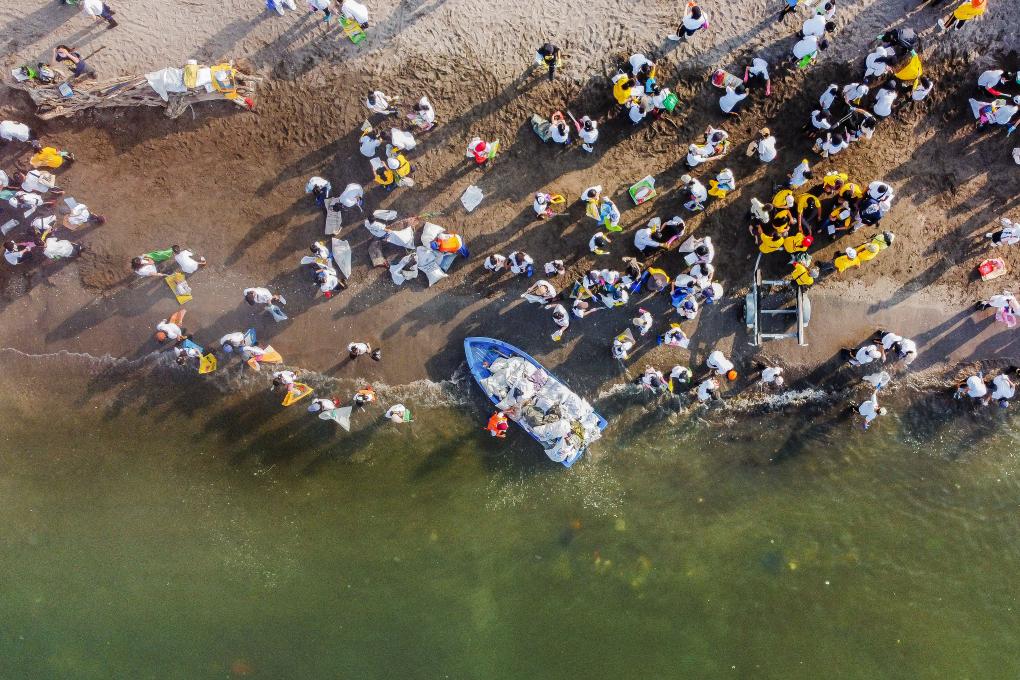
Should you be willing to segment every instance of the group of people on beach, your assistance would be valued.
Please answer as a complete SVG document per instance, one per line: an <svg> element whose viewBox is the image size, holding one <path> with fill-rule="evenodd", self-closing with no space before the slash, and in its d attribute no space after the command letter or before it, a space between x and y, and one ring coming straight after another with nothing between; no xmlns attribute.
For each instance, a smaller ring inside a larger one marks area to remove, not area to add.
<svg viewBox="0 0 1020 680"><path fill-rule="evenodd" d="M698 375L678 356L690 348L689 324L724 298L716 267L716 246L682 216L654 217L635 229L625 254L614 252L615 235L625 231L624 213L602 185L586 187L578 200L596 227L587 245L593 264L569 270L563 253L543 254L542 277L532 282L537 261L521 248L487 254L482 267L496 277L505 273L530 280L520 297L550 313L553 341L562 341L571 325L595 313L637 303L631 323L609 341L609 355L623 363L645 346L668 348L672 363L668 373L648 365L633 382L654 394L690 394L700 404L720 400L724 386L742 377L736 363L719 347L710 350ZM893 205L895 190L883 179L861 184L836 168L817 178L807 157L776 181L768 201L751 197L746 226L761 256L779 253L788 261L783 274L789 286L807 288L826 276L858 268L894 244L894 233L879 227ZM935 85L923 72L920 38L908 27L883 32L873 43L860 73L825 88L803 128L804 144L821 159L832 159L856 143L866 142L899 105L926 100ZM5 260L15 266L32 258L37 248L48 259L68 258L82 247L53 235L60 228L70 231L106 220L68 196L59 210L56 197L64 195L53 172L75 161L73 154L41 143L24 123L0 121L0 141L23 145L30 156L12 175L0 174L9 219L3 224ZM672 196L690 220L736 191L737 177L727 166L705 176L707 166L730 153L733 143L725 123L746 113L753 89L772 95L773 66L761 55L745 65L742 77L717 70L711 82L722 91L717 104L723 120L686 145L680 155L686 167ZM402 112L401 98L374 89L363 98L367 116L358 140L359 153L367 159L374 188L383 192L414 186L412 155L420 136L437 126L437 112L426 94ZM610 80L606 116L632 128L671 115L680 99L664 82L657 63L642 53L633 53ZM184 328L184 308L157 323L154 339L173 350L177 363L206 373L216 369L218 357L237 356L251 368L283 362L275 348L257 343L255 329L228 332L207 350ZM441 278L454 257L469 257L465 239L451 231L436 231L418 250L398 225L387 226L395 211L377 211L364 225L379 242L397 243L411 252L386 265L398 285L427 268L423 258L434 255L430 285ZM208 265L205 258L176 243L138 255L129 265L139 277L164 278L182 305L191 295L187 279ZM992 68L978 78L979 95L970 104L980 126L1014 126L1020 104L1020 75ZM810 6L792 48L792 62L775 65L777 70L810 67L837 32L837 0L820 0ZM566 147L579 139L582 152L595 153L601 130L599 117L555 111L548 121L536 115L531 124L542 139ZM862 347L846 349L850 367L887 363L906 369L918 354L914 340L882 330ZM329 298L345 289L350 265L322 241L314 241L300 263L308 269L317 293ZM352 181L335 197L330 179L314 175L304 189L326 216L347 209L363 211L366 189ZM343 0L337 12L331 0L308 0L310 12L321 13L327 28L335 16L352 42L368 25L368 8L353 0ZM376 402L376 391L367 385L354 394L348 407L335 397L314 397L307 411L349 427L350 410ZM994 377L990 397L982 374L966 378L957 393L985 403L992 398L1004 406L1013 395L1012 369ZM797 140L779 140L769 128L761 128L746 146L747 156L766 166L778 161ZM244 288L243 301L281 322L288 320L284 295L266 286ZM282 367L272 373L273 389L283 392L286 406L315 393L294 370ZM706 11L692 0L686 4L670 42L688 40L710 26ZM866 428L886 410L878 405L877 393L893 379L886 370L862 376L872 388L870 397L857 407ZM551 82L563 67L564 53L558 45L546 41L535 51L534 64ZM532 206L537 219L552 220L565 211L567 198L550 191L537 191ZM473 137L464 154L478 168L492 167L500 141ZM985 12L985 0L964 0L939 27L958 29ZM70 68L72 77L95 77L78 50L62 45L55 53L56 62ZM765 389L784 389L783 367L758 363L748 371ZM863 230L869 232L822 263L813 260L823 235L834 241ZM1006 319L1020 312L1015 298L1008 291L981 303ZM1003 228L987 234L992 247L1020 242L1020 228L1004 217ZM113 10L98 0L83 0L83 12L116 27ZM359 339L346 346L351 361L366 355L381 361L381 350ZM635 205L656 195L653 180L630 189ZM396 422L410 422L410 410L397 403L384 416ZM267 9L281 14L297 8L293 0L266 0ZM656 295L668 296L668 311L657 316L647 309ZM787 0L778 18L785 21L808 2ZM505 420L498 419L489 431L506 433Z"/></svg>
<svg viewBox="0 0 1020 680"><path fill-rule="evenodd" d="M74 153L45 145L25 123L4 119L0 124L0 143L17 147L15 166L11 174L0 168L0 198L3 210L0 228L4 241L4 257L7 264L15 266L34 261L41 262L71 258L81 253L83 245L62 236L105 223L105 217L92 212L87 205L74 199L59 186L55 172L66 168L75 161Z"/></svg>

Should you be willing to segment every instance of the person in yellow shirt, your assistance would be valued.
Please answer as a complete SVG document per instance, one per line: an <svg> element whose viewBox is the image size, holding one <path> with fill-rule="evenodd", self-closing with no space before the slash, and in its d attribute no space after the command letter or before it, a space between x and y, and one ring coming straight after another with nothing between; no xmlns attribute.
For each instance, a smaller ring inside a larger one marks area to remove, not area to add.
<svg viewBox="0 0 1020 680"><path fill-rule="evenodd" d="M847 200L839 200L834 206L827 218L825 224L826 232L831 236L836 236L837 232L850 230L853 218L853 212Z"/></svg>
<svg viewBox="0 0 1020 680"><path fill-rule="evenodd" d="M63 152L53 147L43 147L37 149L35 154L30 159L30 163L33 168L46 167L54 169L61 167L66 162L70 163L75 160L74 155L68 152Z"/></svg>
<svg viewBox="0 0 1020 680"><path fill-rule="evenodd" d="M817 269L810 269L803 263L799 261L795 261L791 272L786 278L791 281L800 286L807 287L812 285L819 273Z"/></svg>
<svg viewBox="0 0 1020 680"><path fill-rule="evenodd" d="M838 192L839 188L849 180L848 174L837 171L829 171L823 178L823 191L828 194L833 194Z"/></svg>
<svg viewBox="0 0 1020 680"><path fill-rule="evenodd" d="M387 166L382 166L376 169L374 181L388 191L392 189L396 184L397 178L394 172Z"/></svg>
<svg viewBox="0 0 1020 680"><path fill-rule="evenodd" d="M771 221L770 225L778 238L784 238L789 234L792 221L792 213L788 209L783 209L776 212Z"/></svg>
<svg viewBox="0 0 1020 680"><path fill-rule="evenodd" d="M759 225L757 229L756 241L761 253L766 254L782 250L784 242L782 238L774 237L766 234Z"/></svg>
<svg viewBox="0 0 1020 680"><path fill-rule="evenodd" d="M407 177L412 172L412 166L403 154L398 153L387 160L387 167L395 172L399 178Z"/></svg>
<svg viewBox="0 0 1020 680"><path fill-rule="evenodd" d="M939 20L938 25L942 31L948 30L949 28L960 29L969 21L979 17L984 14L987 8L987 0L964 0L953 12L950 16Z"/></svg>
<svg viewBox="0 0 1020 680"><path fill-rule="evenodd" d="M861 262L869 261L875 257L883 250L887 248L891 245L893 239L893 235L890 231L875 236L871 240L857 248L858 258Z"/></svg>
<svg viewBox="0 0 1020 680"><path fill-rule="evenodd" d="M820 225L822 220L822 204L820 199L816 196L810 193L804 193L797 197L797 223L799 232L807 229L809 235L813 230L813 228Z"/></svg>
<svg viewBox="0 0 1020 680"><path fill-rule="evenodd" d="M636 86L636 82L631 77L626 75L622 75L614 82L613 95L618 105L624 106L634 97L633 90Z"/></svg>
<svg viewBox="0 0 1020 680"><path fill-rule="evenodd" d="M813 237L800 232L798 232L783 239L783 247L786 252L792 254L800 252L806 252L813 243Z"/></svg>
<svg viewBox="0 0 1020 680"><path fill-rule="evenodd" d="M838 273L841 273L852 267L860 267L861 263L857 250L853 248L847 248L844 254L836 256L833 261L833 265Z"/></svg>
<svg viewBox="0 0 1020 680"><path fill-rule="evenodd" d="M780 189L775 195L772 200L772 205L778 209L787 209L795 207L795 201L792 190L788 189Z"/></svg>

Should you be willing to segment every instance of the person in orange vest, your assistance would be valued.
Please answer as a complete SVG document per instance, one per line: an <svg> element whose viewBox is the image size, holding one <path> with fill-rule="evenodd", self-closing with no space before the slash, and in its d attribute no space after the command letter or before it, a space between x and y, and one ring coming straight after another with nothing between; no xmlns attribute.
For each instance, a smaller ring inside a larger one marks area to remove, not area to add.
<svg viewBox="0 0 1020 680"><path fill-rule="evenodd" d="M461 237L455 234L444 232L438 235L430 244L431 249L445 254L450 253L456 253L466 258L469 256L469 252Z"/></svg>
<svg viewBox="0 0 1020 680"><path fill-rule="evenodd" d="M508 428L508 420L504 413L500 411L491 416L485 429L489 431L492 437L501 438L505 438Z"/></svg>
<svg viewBox="0 0 1020 680"><path fill-rule="evenodd" d="M355 393L353 400L354 406L363 407L368 404L376 401L376 394L373 388L369 384Z"/></svg>

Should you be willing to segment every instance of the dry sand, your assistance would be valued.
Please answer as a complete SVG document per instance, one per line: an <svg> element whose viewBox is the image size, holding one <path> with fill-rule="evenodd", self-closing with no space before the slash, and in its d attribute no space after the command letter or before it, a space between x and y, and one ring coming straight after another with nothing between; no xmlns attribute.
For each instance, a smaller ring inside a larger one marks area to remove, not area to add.
<svg viewBox="0 0 1020 680"><path fill-rule="evenodd" d="M555 220L536 222L530 207L533 191L550 188L575 200L585 186L601 182L618 201L627 231L613 245L614 258L629 253L634 225L682 212L674 190L683 169L683 150L707 124L723 121L706 76L717 66L738 70L751 56L787 54L801 19L775 24L778 3L705 4L712 28L677 47L663 40L677 21L677 3L642 3L638 17L622 16L619 3L594 0L581 17L575 3L521 1L495 9L476 0L372 3L369 41L357 48L301 10L278 18L255 0L116 3L121 26L111 32L57 2L2 0L0 10L5 68L37 59L61 41L99 52L92 62L105 75L136 73L193 59L246 58L268 77L254 113L237 112L229 105L206 104L172 122L156 110L106 110L42 124L32 118L24 94L0 93L0 113L32 123L46 139L76 152L81 161L60 173L61 186L110 220L83 236L88 251L74 263L0 268L0 345L35 352L66 350L133 356L154 351L153 325L177 308L162 280L136 280L127 267L131 256L177 242L208 258L211 265L191 278L195 292L186 325L203 342L254 324L295 366L392 382L448 377L462 361L461 339L472 334L496 335L527 348L574 382L592 389L622 374L609 355L609 338L628 324L635 305L575 322L562 343L551 342L552 320L517 298L527 282L489 276L480 266L485 255L522 247L538 261L565 258L575 274L592 262L585 246L594 226L577 204ZM1000 214L1017 214L1020 180L1001 133L976 135L965 104L977 74L1000 58L1015 66L1017 4L993 1L987 17L927 49L923 59L938 88L927 101L881 124L875 138L814 169L840 168L862 183L885 178L899 194L882 227L898 234L895 246L861 269L822 281L811 291L816 306L807 349L785 341L765 346L766 354L816 380L828 372L839 349L886 325L918 339L923 359L915 365L1017 356L1011 334L971 310L973 301L1015 283L1013 274L992 284L974 281L973 269L989 250L977 243ZM364 94L377 87L408 102L428 93L439 114L439 127L419 137L414 189L369 192L365 208L392 207L403 214L438 213L432 220L466 235L473 257L454 265L449 279L429 290L418 283L396 288L385 271L368 269L367 232L356 224L344 230L354 247L355 270L350 289L332 300L315 299L297 260L322 233L322 217L302 192L307 176L321 174L338 186L372 180L367 162L356 150L357 127L365 119ZM734 347L745 360L752 356L739 312L755 254L743 220L751 196L764 197L809 150L796 133L826 82L859 79L869 40L890 25L931 26L944 9L925 8L906 19L913 1L841 2L835 43L807 73L776 75L774 97L757 101L737 122L727 122L738 152L723 160L737 175L738 190L687 223L718 243L717 267L728 298L693 324L692 367L716 346ZM531 113L565 108L605 119L610 105L608 78L619 58L639 50L660 61L661 80L680 94L682 105L672 119L636 129L607 119L594 155L542 146L527 124ZM278 325L242 303L241 288L266 284L287 294L292 321ZM552 84L527 72L535 46L550 38L568 54L561 73ZM739 150L763 124L779 138L780 157L767 169L743 157ZM501 139L504 150L491 169L478 171L463 158L465 143L474 134ZM658 178L660 197L635 208L622 192L649 172ZM346 362L341 348L356 338L384 347L384 362ZM687 356L645 346L627 369L632 373L651 360L664 369ZM487 194L479 210L466 215L457 198L473 182ZM0 148L0 166L9 170L26 155ZM1020 266L1020 251L1000 250L1013 272ZM715 162L694 173L705 180L723 166ZM679 268L676 254L659 260L671 274ZM864 241L860 235L843 239L840 247ZM666 309L666 299L648 305L656 313ZM825 260L836 246L814 253Z"/></svg>

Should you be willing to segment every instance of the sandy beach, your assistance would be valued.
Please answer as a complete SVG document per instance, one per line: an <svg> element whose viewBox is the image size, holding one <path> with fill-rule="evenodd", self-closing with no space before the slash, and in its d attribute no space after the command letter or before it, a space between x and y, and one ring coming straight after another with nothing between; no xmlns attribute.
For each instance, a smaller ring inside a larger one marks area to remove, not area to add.
<svg viewBox="0 0 1020 680"><path fill-rule="evenodd" d="M595 387L623 376L609 354L610 338L628 325L633 305L574 323L562 343L553 343L549 318L519 299L526 280L490 276L481 266L486 254L523 248L539 262L560 257L571 267L561 287L593 264L585 246L594 228L577 199L583 187L600 182L622 207L625 230L612 246L613 259L629 254L633 230L653 216L684 215L695 234L713 236L725 300L694 321L689 365L698 365L712 348L731 349L746 367L758 352L748 346L741 309L756 253L744 221L751 196L766 197L802 157L811 157L817 177L835 167L862 183L884 178L898 195L881 227L897 234L894 247L860 269L829 277L812 288L814 315L805 348L788 341L767 343L760 354L813 381L823 378L841 349L886 326L919 340L921 357L914 368L1015 356L1013 336L984 313L971 314L973 302L1014 283L1013 275L986 284L976 279L975 267L989 252L980 237L1020 203L1020 179L1000 133L976 133L966 104L977 74L999 60L1013 67L1017 7L1001 3L981 21L940 41L925 33L924 63L937 88L926 101L881 123L875 137L830 160L816 159L798 132L823 86L858 75L871 38L890 25L928 29L943 10L890 2L840 4L833 45L808 72L774 71L774 95L757 99L738 121L726 121L736 153L697 169L703 180L725 166L737 174L737 191L693 218L683 212L676 191L686 144L723 117L707 77L716 66L738 70L754 55L775 59L788 52L798 20L775 23L775 7L761 2L706 6L712 28L677 46L664 40L676 21L672 4L648 5L638 21L576 21L576 7L521 2L497 12L473 0L373 5L369 41L355 47L335 27L327 31L301 8L280 18L257 3L196 1L172 7L148 0L117 8L121 27L107 31L69 7L50 2L0 3L7 69L44 56L58 43L71 43L86 51L104 48L92 61L103 76L138 73L187 60L246 59L266 78L253 113L208 103L170 121L157 109L106 109L38 123L24 94L6 89L0 96L0 114L31 122L43 138L75 152L80 161L60 173L60 186L108 217L108 224L84 232L85 254L73 262L1 269L0 345L34 353L62 350L133 357L158 350L151 328L177 307L161 279L136 280L127 265L133 255L178 243L208 258L210 265L190 279L196 296L188 305L188 329L206 341L252 325L294 365L339 376L399 382L446 378L462 363L462 337L481 333L517 342L581 385ZM376 87L410 102L427 93L438 111L439 126L419 136L414 188L368 191L365 208L421 214L465 236L473 257L455 264L448 279L429 289L418 283L396 288L385 271L369 268L368 234L353 217L344 232L354 248L351 287L330 301L319 298L297 262L312 241L322 237L323 218L302 190L309 175L322 175L340 187L351 181L371 185L368 163L357 151L358 127L365 118L364 94ZM528 117L562 108L604 119L610 106L609 80L618 60L637 50L658 60L663 82L674 87L682 104L671 118L638 128L607 120L595 154L543 145L529 128ZM277 325L242 302L241 289L264 284L287 295L292 321ZM533 48L545 38L555 38L566 50L565 65L553 84L529 70ZM477 171L463 156L473 134L501 140L503 151L491 168ZM779 158L765 168L741 151L763 124L779 138ZM569 211L549 221L535 221L530 197L541 188L568 196ZM384 348L384 362L349 362L341 348L362 338ZM626 196L626 187L649 173L656 176L659 198L637 207ZM647 363L676 363L650 340L626 368L633 376ZM470 183L486 193L480 208L467 215L458 199ZM818 262L871 234L865 231L813 253ZM0 149L0 162L9 167L26 156L10 146ZM588 15L614 17L616 5L596 1ZM996 251L1013 271L1020 255L1007 247ZM677 268L675 254L657 258L668 272ZM646 304L657 316L669 302L661 297Z"/></svg>

